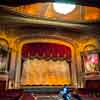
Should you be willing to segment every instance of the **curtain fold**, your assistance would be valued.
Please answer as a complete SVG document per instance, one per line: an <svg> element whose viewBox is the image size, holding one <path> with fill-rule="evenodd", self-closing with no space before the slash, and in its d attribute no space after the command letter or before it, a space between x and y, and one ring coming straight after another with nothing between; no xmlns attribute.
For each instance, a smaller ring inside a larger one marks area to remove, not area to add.
<svg viewBox="0 0 100 100"><path fill-rule="evenodd" d="M22 50L22 58L29 58L27 57L32 58L30 57L35 58L33 57L38 58L46 58L47 59L48 58L53 59L57 59L57 60L61 59L65 59L68 60L66 59L70 60L71 58L71 51L70 47L68 47L64 45L52 43L41 43L37 42L39 43L32 43L24 44Z"/></svg>

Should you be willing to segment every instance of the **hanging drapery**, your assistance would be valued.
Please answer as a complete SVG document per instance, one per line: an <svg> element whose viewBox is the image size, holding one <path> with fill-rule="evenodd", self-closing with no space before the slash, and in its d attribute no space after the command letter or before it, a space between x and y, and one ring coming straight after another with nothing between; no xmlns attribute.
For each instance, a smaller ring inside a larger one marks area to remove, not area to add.
<svg viewBox="0 0 100 100"><path fill-rule="evenodd" d="M70 67L69 61L71 60L71 49L68 47L64 45L53 43L43 43L37 42L39 43L29 43L24 45L22 49L22 55L24 59L22 61L21 81L21 85L52 85L58 85L71 84Z"/></svg>
<svg viewBox="0 0 100 100"><path fill-rule="evenodd" d="M23 68L21 78L21 85L28 85L26 86L31 85L62 85L67 84L67 85L71 84L70 68L70 67L69 63L64 60L59 61L61 60L53 61L53 60L37 59L28 59L23 62L23 66L22 66Z"/></svg>
<svg viewBox="0 0 100 100"><path fill-rule="evenodd" d="M71 49L68 47L64 45L53 43L41 43L37 42L39 43L32 43L24 44L23 48L22 49L22 58L25 58L23 59L28 58L35 58L44 59L42 58L48 59L61 60L59 59L66 60L64 59L69 60L71 60Z"/></svg>

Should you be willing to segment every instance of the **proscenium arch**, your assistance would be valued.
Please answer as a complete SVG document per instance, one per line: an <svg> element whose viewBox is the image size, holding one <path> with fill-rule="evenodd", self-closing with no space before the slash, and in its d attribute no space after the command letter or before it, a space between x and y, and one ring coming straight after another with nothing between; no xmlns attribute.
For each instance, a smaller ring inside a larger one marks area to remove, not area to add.
<svg viewBox="0 0 100 100"><path fill-rule="evenodd" d="M18 55L17 63L16 70L16 77L15 81L17 84L18 82L17 87L20 87L20 81L21 67L21 62L22 64L21 60L22 48L24 44L31 43L35 43L39 42L44 43L53 43L65 45L65 46L70 47L72 55L71 62L72 62L71 65L71 71L73 68L73 73L72 71L73 74L72 79L74 82L74 79L76 84L76 78L74 77L78 75L76 75L77 71L76 73L77 67L76 69L77 65L75 68L76 63L75 59L76 61L75 55L76 57L75 51L76 53L75 47L76 49L77 45L76 46L74 41L74 43L70 43L73 41L68 41L67 39L65 40L64 38L58 37L58 38L54 36L49 37L51 36L35 36L33 37L26 37L25 39L25 37L21 39L22 38L18 39L18 42L17 43L19 44L17 48L19 48L18 51L19 52Z"/></svg>

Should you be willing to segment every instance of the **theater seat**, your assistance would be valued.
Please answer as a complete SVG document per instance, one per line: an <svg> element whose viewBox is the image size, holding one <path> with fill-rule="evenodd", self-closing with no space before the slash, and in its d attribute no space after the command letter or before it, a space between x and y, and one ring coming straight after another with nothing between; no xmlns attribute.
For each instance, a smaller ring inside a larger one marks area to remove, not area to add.
<svg viewBox="0 0 100 100"><path fill-rule="evenodd" d="M0 91L2 91L6 89L6 81L4 80L0 80Z"/></svg>
<svg viewBox="0 0 100 100"><path fill-rule="evenodd" d="M21 100L36 100L34 96L30 93L25 93L18 99Z"/></svg>

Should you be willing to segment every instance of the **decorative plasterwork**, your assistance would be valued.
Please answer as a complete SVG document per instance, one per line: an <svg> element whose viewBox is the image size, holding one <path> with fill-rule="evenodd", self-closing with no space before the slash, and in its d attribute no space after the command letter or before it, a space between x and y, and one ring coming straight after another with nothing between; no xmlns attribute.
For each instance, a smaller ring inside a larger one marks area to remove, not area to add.
<svg viewBox="0 0 100 100"><path fill-rule="evenodd" d="M77 78L76 72L77 68L76 61L77 61L75 57L76 57L76 49L74 49L78 47L77 41L76 43L74 40L68 38L68 40L66 37L58 36L60 37L49 35L50 36L46 35L42 35L42 33L39 37L39 35L35 35L31 36L32 35L29 36L17 38L18 39L14 42L17 43L18 53L17 57L18 57L17 61L16 72L16 85L19 86L20 86L20 81L21 67L21 62L22 64L21 58L22 48L24 44L30 43L34 42L33 43L41 42L42 43L51 43L62 44L71 48L72 53L71 64L71 69L73 69L72 72L73 73L72 77L73 83L77 84L75 83L77 83L76 80L77 79L76 76Z"/></svg>
<svg viewBox="0 0 100 100"><path fill-rule="evenodd" d="M9 48L9 45L8 41L4 38L0 37L0 46L3 48Z"/></svg>

